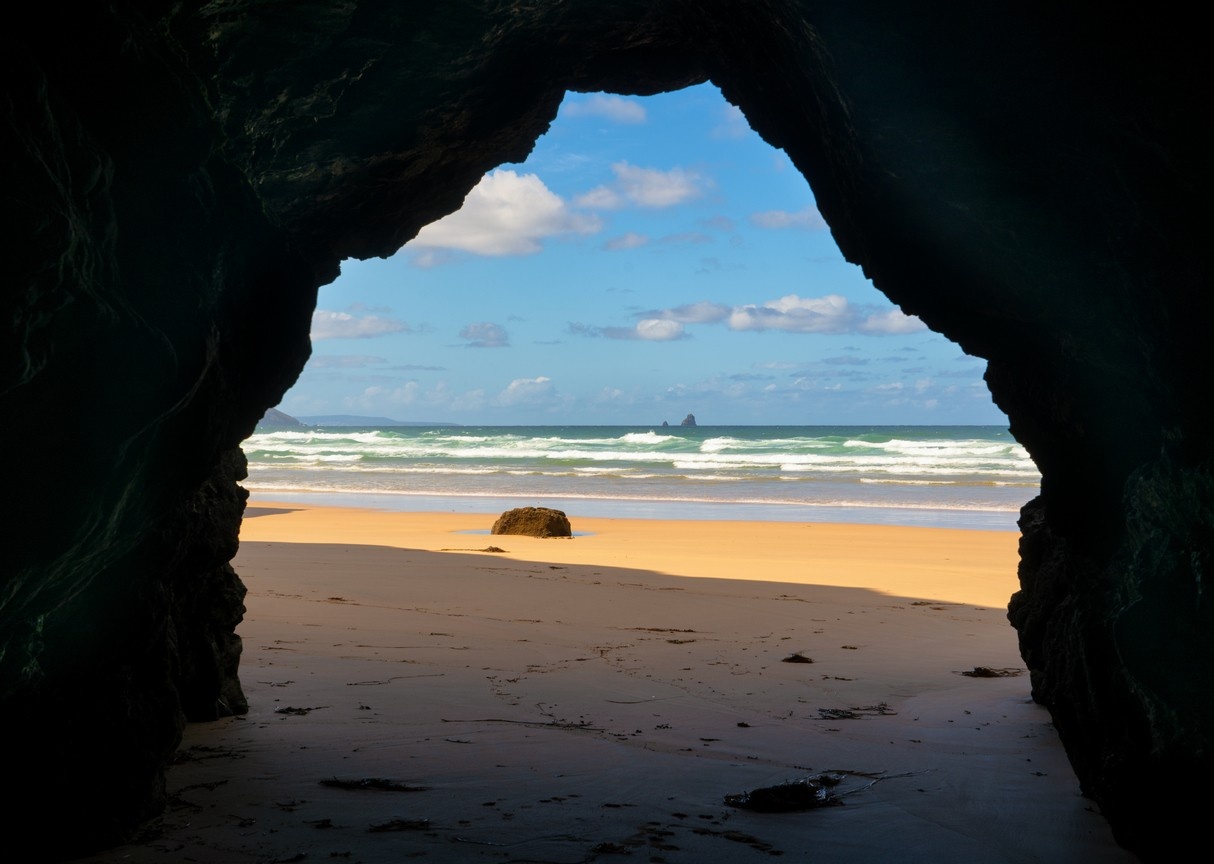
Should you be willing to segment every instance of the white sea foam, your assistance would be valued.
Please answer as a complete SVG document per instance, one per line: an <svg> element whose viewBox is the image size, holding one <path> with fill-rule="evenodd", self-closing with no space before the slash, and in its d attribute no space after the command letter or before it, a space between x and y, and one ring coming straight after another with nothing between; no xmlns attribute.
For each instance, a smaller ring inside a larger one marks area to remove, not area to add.
<svg viewBox="0 0 1214 864"><path fill-rule="evenodd" d="M672 501L856 508L892 508L969 512L1015 512L1033 493L1040 477L1025 450L1000 429L852 429L807 427L629 430L606 427L398 428L348 430L327 428L257 433L244 444L250 460L250 487L263 491L485 497L526 496L530 499L566 498L605 501Z"/></svg>
<svg viewBox="0 0 1214 864"><path fill-rule="evenodd" d="M671 435L661 435L652 431L647 432L633 433L627 433L623 435L618 439L612 439L632 444L660 444L672 441L681 440L676 437Z"/></svg>

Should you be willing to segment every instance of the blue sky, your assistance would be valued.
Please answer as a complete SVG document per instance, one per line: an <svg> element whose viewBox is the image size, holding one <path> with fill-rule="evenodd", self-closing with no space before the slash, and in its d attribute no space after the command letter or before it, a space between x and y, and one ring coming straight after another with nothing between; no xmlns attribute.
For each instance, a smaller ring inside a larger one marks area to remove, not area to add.
<svg viewBox="0 0 1214 864"><path fill-rule="evenodd" d="M460 211L428 226L390 260L346 261L338 281L321 289L312 329L313 357L280 407L290 415L356 414L469 424L674 424L692 412L701 424L1005 424L981 379L986 364L902 313L843 259L815 208L811 189L784 154L763 142L711 84L644 99L603 94L568 94L555 121L525 163L496 168L470 193Z"/></svg>

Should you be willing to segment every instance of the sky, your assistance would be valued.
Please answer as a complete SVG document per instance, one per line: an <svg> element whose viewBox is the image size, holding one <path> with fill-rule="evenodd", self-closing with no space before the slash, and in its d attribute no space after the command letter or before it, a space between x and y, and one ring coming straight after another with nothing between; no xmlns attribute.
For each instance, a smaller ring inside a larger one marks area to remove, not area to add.
<svg viewBox="0 0 1214 864"><path fill-rule="evenodd" d="M896 308L839 251L817 210L809 186L784 153L763 142L713 85L645 98L567 93L557 118L524 163L502 165L484 177L454 214L427 226L392 258L343 262L340 279L321 289L312 327L313 356L279 407L290 415L352 414L471 425L676 424L691 412L700 425L1007 424L981 380L986 364Z"/></svg>

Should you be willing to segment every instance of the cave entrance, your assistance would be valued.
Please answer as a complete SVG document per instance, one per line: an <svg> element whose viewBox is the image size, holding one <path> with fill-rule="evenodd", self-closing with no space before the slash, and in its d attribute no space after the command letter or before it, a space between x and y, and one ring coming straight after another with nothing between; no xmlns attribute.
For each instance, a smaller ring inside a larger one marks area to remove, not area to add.
<svg viewBox="0 0 1214 864"><path fill-rule="evenodd" d="M316 355L283 409L326 426L258 435L248 446L255 499L295 497L290 477L337 478L318 501L485 513L491 487L507 506L583 494L570 509L576 532L603 503L583 490L628 487L619 517L650 507L668 520L707 509L712 490L746 487L746 495L726 493L722 510L767 514L739 497L781 497L780 488L845 489L887 506L843 507L854 522L948 512L912 506L953 487L1006 502L1003 531L956 531L932 549L901 524L876 537L770 522L675 531L630 524L622 540L608 527L575 542L455 535L449 513L395 513L365 522L349 535L300 513L262 507L247 524L237 565L252 590L244 678L256 682L254 720L309 752L256 752L256 777L306 775L310 815L333 824L401 825L378 799L352 812L349 792L316 791L314 778L437 787L463 844L521 845L538 858L563 861L577 844L624 850L637 822L654 826L655 843L708 859L729 815L717 813L722 795L801 776L807 734L812 734L815 768L846 764L876 774L927 749L936 775L968 785L974 760L953 746L963 723L967 747L983 748L983 774L1000 778L999 795L970 795L913 819L914 779L859 830L870 844L875 824L931 857L981 858L962 826L993 823L1010 798L1055 825L1060 807L1080 811L1057 739L1043 735L1045 711L1028 703L1003 596L979 596L963 580L985 566L1015 581L1014 508L1034 493L1031 467L1014 483L1018 450L986 395L981 364L893 309L835 250L802 179L775 150L730 166L728 149L755 146L739 119L710 87L643 101L600 95L574 96L526 164L493 171L456 215L430 226L394 260L350 264L344 279L323 291L315 322ZM620 152L622 136L660 118L659 102L699 99L700 137L722 149L677 145L695 161L670 161L651 146ZM806 819L778 832L780 851L806 856L856 841L846 828L821 837ZM810 441L862 452L846 477L828 477ZM944 472L966 446L992 462L969 488ZM1057 851L1058 836L1024 831L992 841L1037 855ZM897 570L903 589L831 580L850 565L888 580ZM825 513L783 500L768 507L810 522ZM595 122L588 144L572 147L563 128ZM763 203L727 206L735 194L768 186ZM409 838L417 847L451 840L440 831ZM685 501L645 495L652 487L685 491ZM300 821L263 808L262 825ZM595 824L592 840L570 834L570 826ZM807 432L806 419L847 425ZM427 424L389 429L378 417ZM298 657L322 655L306 674ZM981 665L991 679L961 677Z"/></svg>
<svg viewBox="0 0 1214 864"><path fill-rule="evenodd" d="M778 459L778 430L747 443L728 433L702 435L696 453L652 454L662 465L646 461L637 437L592 452L572 438L561 447L507 443L464 448L454 434L427 451L420 433L405 433L410 454L393 463L400 442L315 438L295 452L281 440L248 446L254 491L409 492L405 506L449 506L507 507L511 497L592 498L590 515L626 515L663 497L707 503L767 502L777 518L885 521L1014 529L1017 509L1036 492L1037 471L1012 438L982 379L985 363L892 306L836 248L804 179L784 154L763 142L713 85L708 84L648 98L569 93L557 118L525 162L492 170L468 195L461 210L427 227L391 260L346 261L341 279L323 289L313 325L314 355L281 408L311 424L374 427L395 423L489 427L626 426L634 435L695 416L701 426L791 427L832 424ZM824 504L807 516L779 504Z"/></svg>

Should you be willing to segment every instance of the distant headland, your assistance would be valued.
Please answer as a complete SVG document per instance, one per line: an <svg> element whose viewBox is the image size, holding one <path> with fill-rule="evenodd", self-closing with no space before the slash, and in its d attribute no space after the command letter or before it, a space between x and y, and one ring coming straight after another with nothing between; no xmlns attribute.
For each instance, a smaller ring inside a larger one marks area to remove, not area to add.
<svg viewBox="0 0 1214 864"><path fill-rule="evenodd" d="M310 415L297 418L271 407L257 424L257 429L288 429L320 426L343 427L375 427L396 426L419 427L423 426L452 427L462 425L458 423L434 421L407 421L384 417L340 414L332 415Z"/></svg>

